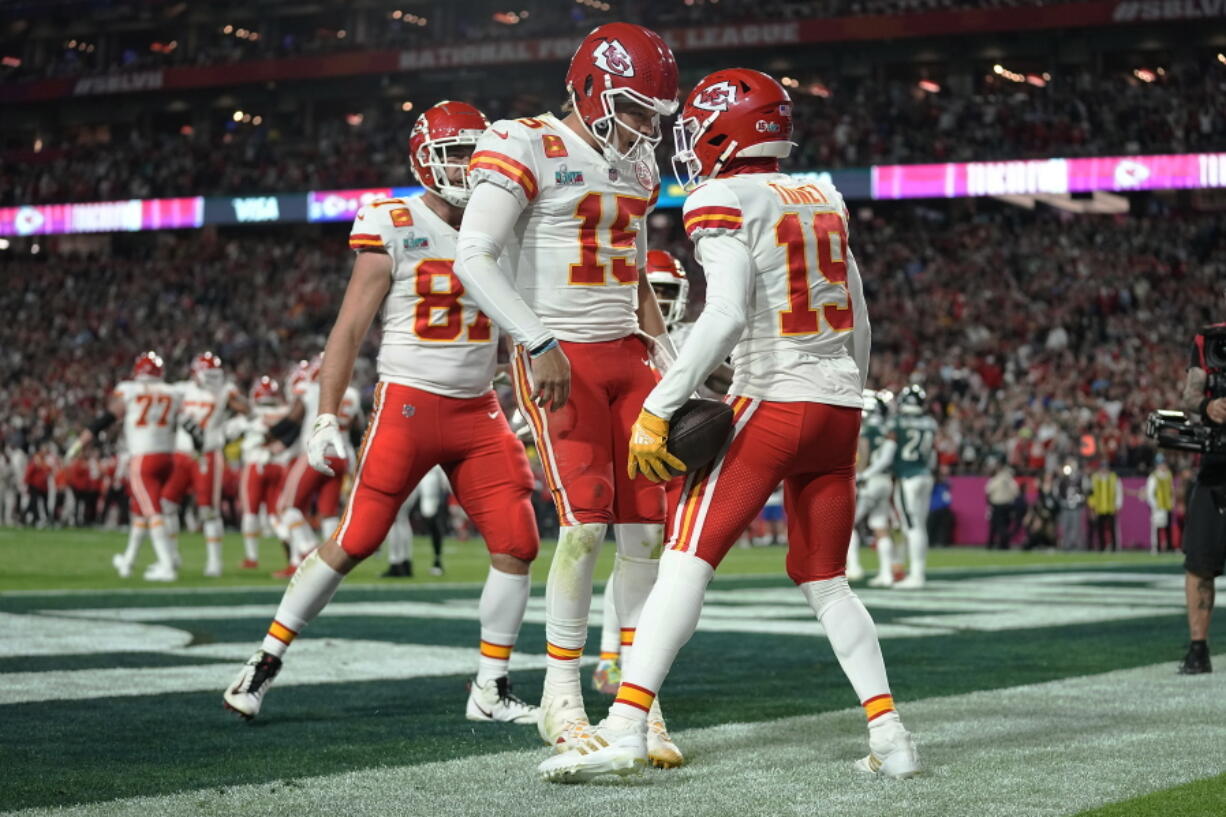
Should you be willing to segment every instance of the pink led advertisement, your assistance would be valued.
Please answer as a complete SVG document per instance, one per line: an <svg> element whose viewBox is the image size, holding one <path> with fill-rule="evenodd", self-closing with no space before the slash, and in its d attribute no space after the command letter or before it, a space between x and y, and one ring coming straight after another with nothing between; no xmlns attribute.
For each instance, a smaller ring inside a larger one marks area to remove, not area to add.
<svg viewBox="0 0 1226 817"><path fill-rule="evenodd" d="M1226 187L1226 154L1183 154L1063 159L1019 160L991 162L876 166L872 168L872 198L877 199L943 198L1008 195L1060 194L1077 192L1181 189Z"/></svg>
<svg viewBox="0 0 1226 817"><path fill-rule="evenodd" d="M0 236L16 236L102 232L133 231L199 227L203 225L203 197L186 197L182 198L46 205L33 205L0 208Z"/></svg>

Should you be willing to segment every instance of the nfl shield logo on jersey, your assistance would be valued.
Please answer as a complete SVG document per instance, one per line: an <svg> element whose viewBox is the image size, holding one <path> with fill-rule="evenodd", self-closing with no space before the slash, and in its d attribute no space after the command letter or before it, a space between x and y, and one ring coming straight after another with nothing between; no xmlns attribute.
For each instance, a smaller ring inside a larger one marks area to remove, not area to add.
<svg viewBox="0 0 1226 817"><path fill-rule="evenodd" d="M404 404L402 407L402 415L406 418L410 418L414 416L415 412L415 406L411 404Z"/></svg>

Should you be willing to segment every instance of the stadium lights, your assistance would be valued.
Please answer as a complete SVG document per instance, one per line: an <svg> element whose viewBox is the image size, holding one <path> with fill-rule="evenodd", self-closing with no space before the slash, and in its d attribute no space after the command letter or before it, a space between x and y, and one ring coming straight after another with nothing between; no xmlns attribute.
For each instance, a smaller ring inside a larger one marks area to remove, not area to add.
<svg viewBox="0 0 1226 817"><path fill-rule="evenodd" d="M1152 83L1156 80L1157 76L1154 72L1148 69L1138 68L1139 69L1134 69L1133 74L1137 79L1145 83Z"/></svg>
<svg viewBox="0 0 1226 817"><path fill-rule="evenodd" d="M252 124L257 126L261 125L263 121L262 116L257 115L252 118Z"/></svg>
<svg viewBox="0 0 1226 817"><path fill-rule="evenodd" d="M347 35L347 31L343 29L336 31L336 39L344 39Z"/></svg>
<svg viewBox="0 0 1226 817"><path fill-rule="evenodd" d="M1000 64L995 64L993 67L994 74L1008 80L1018 83L1024 83L1026 80L1026 76L1009 70L1005 68Z"/></svg>
<svg viewBox="0 0 1226 817"><path fill-rule="evenodd" d="M361 125L364 119L364 115L361 113L354 113L350 114L347 114L345 118L348 125L353 127L357 127Z"/></svg>
<svg viewBox="0 0 1226 817"><path fill-rule="evenodd" d="M32 255L36 255L40 253L41 249L40 245L36 243L31 245L30 251Z"/></svg>
<svg viewBox="0 0 1226 817"><path fill-rule="evenodd" d="M423 28L428 22L427 18L419 16L413 13L400 10L395 10L390 15L391 19L395 20L399 20L403 22L416 25ZM526 16L525 12L522 16Z"/></svg>
<svg viewBox="0 0 1226 817"><path fill-rule="evenodd" d="M405 100L401 105L401 110L404 112L408 112L412 111L414 106L412 102Z"/></svg>
<svg viewBox="0 0 1226 817"><path fill-rule="evenodd" d="M11 245L9 240L4 238L0 238L0 251L9 249Z"/></svg>
<svg viewBox="0 0 1226 817"><path fill-rule="evenodd" d="M22 64L22 60L20 58L11 56L4 56L0 62L6 67L17 68Z"/></svg>
<svg viewBox="0 0 1226 817"><path fill-rule="evenodd" d="M233 113L232 118L234 122L241 122L244 116L244 112L241 110L237 110Z"/></svg>
<svg viewBox="0 0 1226 817"><path fill-rule="evenodd" d="M799 81L791 77L785 76L780 79L781 84L789 88L795 88L799 87Z"/></svg>
<svg viewBox="0 0 1226 817"><path fill-rule="evenodd" d="M1226 54L1220 53L1220 51L1217 55L1217 59L1219 63L1226 64Z"/></svg>
<svg viewBox="0 0 1226 817"><path fill-rule="evenodd" d="M925 92L935 94L941 92L941 87L938 83L928 80L920 80L918 83L918 87Z"/></svg>
<svg viewBox="0 0 1226 817"><path fill-rule="evenodd" d="M1046 86L1047 80L1041 76L1033 74L1026 74L1026 82L1031 85L1037 87L1042 88Z"/></svg>
<svg viewBox="0 0 1226 817"><path fill-rule="evenodd" d="M608 12L611 8L610 4L601 0L575 0L576 3L601 11Z"/></svg>

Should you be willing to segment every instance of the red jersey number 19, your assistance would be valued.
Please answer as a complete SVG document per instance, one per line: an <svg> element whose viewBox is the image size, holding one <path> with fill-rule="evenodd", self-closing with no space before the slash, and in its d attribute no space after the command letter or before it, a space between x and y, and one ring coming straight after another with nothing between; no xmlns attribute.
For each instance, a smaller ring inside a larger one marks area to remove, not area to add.
<svg viewBox="0 0 1226 817"><path fill-rule="evenodd" d="M801 215L789 211L781 217L775 228L777 244L786 248L788 279L789 307L779 313L780 332L784 335L807 335L822 332L821 317L833 331L846 331L853 328L853 316L846 288L847 270L845 257L846 227L839 215L827 212L814 214L811 235L807 235ZM839 285L843 291L842 297L836 302L813 303L809 277L811 268L827 283ZM811 245L815 251L814 257L809 256Z"/></svg>

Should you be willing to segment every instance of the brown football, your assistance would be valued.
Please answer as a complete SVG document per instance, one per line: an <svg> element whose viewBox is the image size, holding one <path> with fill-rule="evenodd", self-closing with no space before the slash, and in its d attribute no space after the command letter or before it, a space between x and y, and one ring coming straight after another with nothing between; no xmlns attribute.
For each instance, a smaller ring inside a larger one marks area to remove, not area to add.
<svg viewBox="0 0 1226 817"><path fill-rule="evenodd" d="M720 452L731 434L733 414L731 407L720 401L701 398L691 398L672 416L667 444L668 451L682 461L690 473L712 462Z"/></svg>

